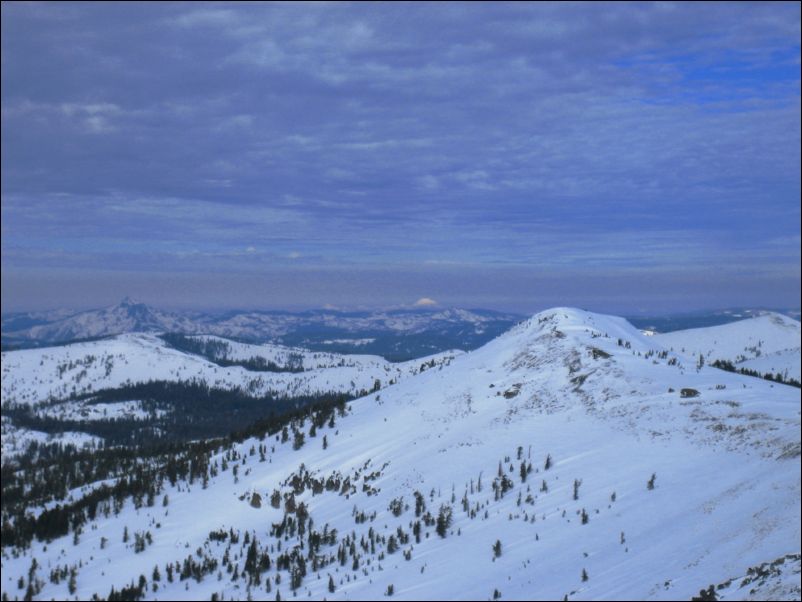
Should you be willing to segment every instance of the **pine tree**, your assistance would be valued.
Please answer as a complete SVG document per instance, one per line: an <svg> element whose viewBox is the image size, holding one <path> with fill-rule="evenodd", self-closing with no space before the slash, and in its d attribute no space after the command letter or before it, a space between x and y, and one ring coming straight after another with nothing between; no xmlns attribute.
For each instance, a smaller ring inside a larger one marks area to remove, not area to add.
<svg viewBox="0 0 802 602"><path fill-rule="evenodd" d="M499 558L502 554L502 545L500 541L501 540L497 540L493 546L494 558Z"/></svg>
<svg viewBox="0 0 802 602"><path fill-rule="evenodd" d="M436 522L436 533L442 538L446 537L448 528L450 527L452 518L452 507L445 505L441 505Z"/></svg>

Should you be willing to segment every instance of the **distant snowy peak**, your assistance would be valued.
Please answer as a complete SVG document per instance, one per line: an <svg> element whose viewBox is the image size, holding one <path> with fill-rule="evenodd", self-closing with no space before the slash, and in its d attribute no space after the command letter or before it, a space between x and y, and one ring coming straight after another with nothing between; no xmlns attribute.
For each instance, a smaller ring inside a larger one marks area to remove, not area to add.
<svg viewBox="0 0 802 602"><path fill-rule="evenodd" d="M62 341L134 332L155 332L189 326L188 322L180 317L151 308L145 304L126 297L118 304L101 309L81 312L50 323L34 326L19 334L35 340Z"/></svg>

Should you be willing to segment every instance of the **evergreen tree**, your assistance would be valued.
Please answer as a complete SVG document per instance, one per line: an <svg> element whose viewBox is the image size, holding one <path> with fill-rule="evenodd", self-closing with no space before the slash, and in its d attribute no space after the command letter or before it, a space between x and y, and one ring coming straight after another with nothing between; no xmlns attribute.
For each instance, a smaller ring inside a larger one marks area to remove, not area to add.
<svg viewBox="0 0 802 602"><path fill-rule="evenodd" d="M436 522L436 532L441 538L445 538L449 527L450 527L452 519L452 507L447 505L441 505Z"/></svg>

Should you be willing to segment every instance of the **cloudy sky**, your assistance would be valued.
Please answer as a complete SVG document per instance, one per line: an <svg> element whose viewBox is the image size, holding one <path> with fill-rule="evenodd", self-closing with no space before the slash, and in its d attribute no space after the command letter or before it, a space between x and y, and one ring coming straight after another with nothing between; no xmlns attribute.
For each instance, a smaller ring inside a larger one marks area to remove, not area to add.
<svg viewBox="0 0 802 602"><path fill-rule="evenodd" d="M446 305L533 311L558 303L620 313L671 311L743 305L798 306L800 302L800 3L579 4L503 3L402 4L64 3L2 4L2 311L104 305L128 294L165 307L372 307L409 304L424 296Z"/></svg>

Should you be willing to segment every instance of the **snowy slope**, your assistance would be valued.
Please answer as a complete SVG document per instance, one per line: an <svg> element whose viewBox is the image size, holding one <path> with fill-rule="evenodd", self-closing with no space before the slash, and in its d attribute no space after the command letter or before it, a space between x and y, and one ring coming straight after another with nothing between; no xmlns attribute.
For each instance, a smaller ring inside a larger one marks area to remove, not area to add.
<svg viewBox="0 0 802 602"><path fill-rule="evenodd" d="M802 366L802 350L798 347L760 355L753 359L743 360L736 365L763 374L777 374L781 375L783 379L793 379L797 381L801 381Z"/></svg>
<svg viewBox="0 0 802 602"><path fill-rule="evenodd" d="M706 367L667 352L654 337L646 338L623 319L562 308L540 313L480 349L351 403L351 411L332 428L323 428L298 451L270 437L268 461L261 462L248 451L261 440L248 440L238 446L228 469L210 478L207 486L182 484L166 488L170 505L135 508L129 500L118 515L101 515L74 541L70 535L46 545L36 542L17 558L3 550L2 590L15 593L19 576L27 577L34 556L45 579L39 598L70 599L66 579L55 585L45 577L53 567L82 564L77 570L76 598L105 595L145 575L151 599L270 599L291 597L288 574L283 568L278 584L275 560L280 553L307 544L298 534L270 537L271 524L281 523L284 512L265 503L258 508L249 503L254 492L266 500L275 488L289 494L292 474L348 478L353 488L315 493L308 487L294 499L306 504L317 530L337 528L336 545L321 547L321 554L334 557L343 538L353 533L358 567L335 561L315 571L311 563L296 596L305 599L380 599L392 584L394 597L402 599L489 599L497 589L503 599L688 599L708 585L722 583L754 567L800 551L800 390ZM165 581L165 565L190 557L232 561L242 573L248 544L209 540L209 532L220 528L258 537L260 550L269 552L274 565L251 587L221 566L202 579ZM416 519L413 492L422 492L428 510L436 516L441 505L453 506L453 519L444 539L424 525L420 544L411 539L391 555L387 541L401 529L408 535ZM791 598L799 596L799 572L792 569L772 576L771 593ZM149 530L154 542L138 554L121 538L125 527L131 532ZM500 469L513 485L497 500L492 485ZM533 465L524 483L518 471L521 461ZM150 575L157 564L162 575L156 592ZM388 509L396 498L403 498L398 517ZM378 535L374 550L359 545ZM681 389L694 389L695 397L681 397ZM336 591L327 590L330 575Z"/></svg>
<svg viewBox="0 0 802 602"><path fill-rule="evenodd" d="M679 331L655 335L655 338L661 345L697 359L701 353L708 363L717 360L728 360L739 366L765 373L769 372L800 380L802 354L800 350L802 343L802 328L799 321L777 313L769 313L759 316L720 326Z"/></svg>

